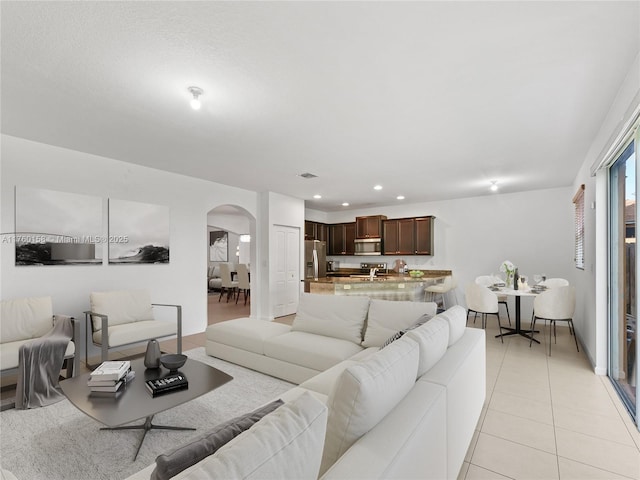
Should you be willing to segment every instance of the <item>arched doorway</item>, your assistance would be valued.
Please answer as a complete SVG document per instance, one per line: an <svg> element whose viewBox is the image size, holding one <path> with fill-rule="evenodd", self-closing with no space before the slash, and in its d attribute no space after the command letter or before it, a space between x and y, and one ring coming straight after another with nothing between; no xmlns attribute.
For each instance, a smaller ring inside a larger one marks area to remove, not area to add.
<svg viewBox="0 0 640 480"><path fill-rule="evenodd" d="M254 306L258 303L250 299L257 296L255 290L248 295L246 303L243 295L238 296L225 294L221 291L220 265L224 263L228 264L231 271L236 272L238 263L246 264L250 272L255 265L256 253L255 237L256 227L256 218L242 207L231 205L219 205L207 212L207 300L208 324L236 318L255 316Z"/></svg>

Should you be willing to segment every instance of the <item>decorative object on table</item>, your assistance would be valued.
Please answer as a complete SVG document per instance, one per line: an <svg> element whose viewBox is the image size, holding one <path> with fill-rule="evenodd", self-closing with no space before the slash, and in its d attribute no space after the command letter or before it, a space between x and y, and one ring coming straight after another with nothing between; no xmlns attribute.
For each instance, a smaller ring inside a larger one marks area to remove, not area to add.
<svg viewBox="0 0 640 480"><path fill-rule="evenodd" d="M148 380L145 382L147 390L150 392L153 397L170 392L188 388L188 381L185 375L181 373L171 373L163 377L152 380Z"/></svg>
<svg viewBox="0 0 640 480"><path fill-rule="evenodd" d="M528 289L527 277L525 276L519 276L519 289L524 291Z"/></svg>
<svg viewBox="0 0 640 480"><path fill-rule="evenodd" d="M171 373L175 373L181 367L186 363L188 356L181 354L166 354L161 356L159 361L165 368L169 369Z"/></svg>
<svg viewBox="0 0 640 480"><path fill-rule="evenodd" d="M414 278L419 278L424 276L424 272L423 272L419 270L411 270L410 272L409 270L409 275Z"/></svg>
<svg viewBox="0 0 640 480"><path fill-rule="evenodd" d="M516 266L513 280L513 288L516 290L520 289L519 288L519 278L518 269Z"/></svg>
<svg viewBox="0 0 640 480"><path fill-rule="evenodd" d="M514 276L516 268L512 262L508 260L504 260L500 267L500 271L505 273L506 279L505 277L506 288L513 288L513 284Z"/></svg>
<svg viewBox="0 0 640 480"><path fill-rule="evenodd" d="M148 341L146 352L145 355L144 364L146 368L160 368L160 363L161 353L159 344L156 339L152 339Z"/></svg>

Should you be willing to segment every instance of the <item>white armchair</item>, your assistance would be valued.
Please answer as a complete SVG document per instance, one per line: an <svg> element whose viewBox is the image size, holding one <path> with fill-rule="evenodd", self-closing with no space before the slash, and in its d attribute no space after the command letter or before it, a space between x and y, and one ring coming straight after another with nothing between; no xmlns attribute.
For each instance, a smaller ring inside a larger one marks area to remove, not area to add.
<svg viewBox="0 0 640 480"><path fill-rule="evenodd" d="M73 324L73 337L67 347L64 358L66 363L67 377L73 376L78 370L79 357L76 353L76 342L79 337L77 324L72 317L53 314L52 301L51 297L29 297L0 301L0 363L2 376L16 374L19 363L19 350L21 346L43 336L50 331L57 320L64 317L70 318Z"/></svg>
<svg viewBox="0 0 640 480"><path fill-rule="evenodd" d="M91 310L84 312L87 325L87 343L85 351L85 356L88 366L88 350L89 342L101 347L101 361L107 361L109 349L175 335L177 336L177 353L182 353L182 309L180 305L158 304L151 304L149 292L142 290L123 290L121 291L95 292L90 294ZM153 306L160 307L171 307L176 309L176 323L154 319Z"/></svg>

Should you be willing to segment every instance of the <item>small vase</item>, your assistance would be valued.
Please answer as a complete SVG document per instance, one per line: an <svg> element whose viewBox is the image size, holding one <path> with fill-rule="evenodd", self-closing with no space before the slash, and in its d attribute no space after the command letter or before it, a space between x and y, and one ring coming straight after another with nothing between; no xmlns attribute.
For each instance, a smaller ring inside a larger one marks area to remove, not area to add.
<svg viewBox="0 0 640 480"><path fill-rule="evenodd" d="M148 343L146 351L144 360L144 364L146 368L160 368L160 359L161 353L160 349L159 344L156 339L151 339Z"/></svg>
<svg viewBox="0 0 640 480"><path fill-rule="evenodd" d="M506 283L506 288L510 289L513 288L514 274L512 273L508 273L506 274L506 278L505 285Z"/></svg>

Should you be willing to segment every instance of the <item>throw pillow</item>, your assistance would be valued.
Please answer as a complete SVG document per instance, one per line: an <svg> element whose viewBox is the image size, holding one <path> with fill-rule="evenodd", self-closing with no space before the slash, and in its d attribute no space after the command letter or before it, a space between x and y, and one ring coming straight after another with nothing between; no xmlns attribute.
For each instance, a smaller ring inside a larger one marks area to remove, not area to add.
<svg viewBox="0 0 640 480"><path fill-rule="evenodd" d="M228 479L241 480L245 479L316 480L318 476L327 421L327 406L308 392L304 392L261 420L249 430L236 437L215 453L187 470L180 475L181 478L197 479Z"/></svg>
<svg viewBox="0 0 640 480"><path fill-rule="evenodd" d="M411 330L418 328L432 318L434 316L426 314L419 318L417 322L409 327L399 331L395 333L384 342L381 348L384 348L390 344L394 341L402 337L406 333Z"/></svg>
<svg viewBox="0 0 640 480"><path fill-rule="evenodd" d="M284 403L282 400L278 399L247 414L234 418L215 427L212 431L189 443L182 446L167 454L159 455L156 459L156 466L151 475L150 480L167 480L212 454L228 442L252 426L266 415L272 412Z"/></svg>
<svg viewBox="0 0 640 480"><path fill-rule="evenodd" d="M371 301L369 309L366 327L362 344L365 347L381 347L389 337L398 331L407 328L416 323L416 319L425 314L432 315L436 315L436 304L431 302L394 301L386 300L377 300L375 299Z"/></svg>
<svg viewBox="0 0 640 480"><path fill-rule="evenodd" d="M324 474L356 441L381 421L407 394L415 384L419 358L419 347L415 341L405 337L371 355L359 364L350 366L345 369L333 386L327 402L329 413L320 474Z"/></svg>

